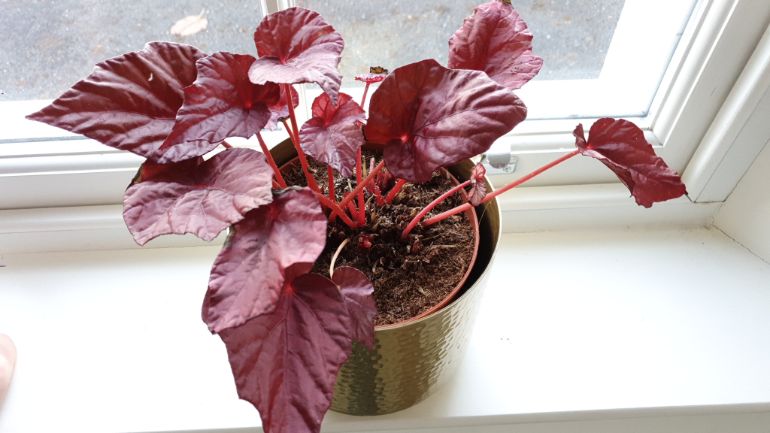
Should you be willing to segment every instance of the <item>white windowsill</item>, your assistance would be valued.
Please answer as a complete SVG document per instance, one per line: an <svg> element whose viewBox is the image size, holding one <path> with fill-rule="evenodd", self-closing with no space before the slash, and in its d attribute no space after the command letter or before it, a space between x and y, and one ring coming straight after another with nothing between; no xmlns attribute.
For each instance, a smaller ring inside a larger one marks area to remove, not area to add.
<svg viewBox="0 0 770 433"><path fill-rule="evenodd" d="M448 432L494 432L595 432L700 431L764 432L770 421L770 315L770 266L715 230L700 229L579 231L504 235L469 349L457 375L435 395L405 411L380 417L353 417L329 413L323 429L327 432L391 431ZM253 431L259 420L255 410L237 398L222 343L207 332L198 312L216 247L4 255L0 276L0 331L14 336L19 352L17 374L6 403L0 413L0 431L11 433L33 431L82 432Z"/></svg>
<svg viewBox="0 0 770 433"><path fill-rule="evenodd" d="M570 230L600 227L609 228L640 227L652 228L695 227L709 227L721 203L694 203L685 197L654 205L650 210L637 206L624 186L618 183L606 184L516 188L498 198L503 217L503 232L524 232ZM91 206L0 210L0 257L4 254L123 249L139 248L130 235L122 218L122 205L97 205ZM210 244L191 236L163 236L148 243L144 248L193 247L221 244L225 238L224 233Z"/></svg>

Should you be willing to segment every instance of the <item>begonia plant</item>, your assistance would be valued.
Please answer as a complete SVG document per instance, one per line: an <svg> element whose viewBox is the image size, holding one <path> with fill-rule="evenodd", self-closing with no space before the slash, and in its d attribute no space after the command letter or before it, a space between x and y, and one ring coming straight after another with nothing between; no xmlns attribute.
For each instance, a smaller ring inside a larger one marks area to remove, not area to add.
<svg viewBox="0 0 770 433"><path fill-rule="evenodd" d="M377 67L355 78L366 84L361 102L340 91L342 77L337 68L344 45L341 35L316 12L293 7L265 17L254 33L256 56L223 52L207 54L191 46L167 42L150 42L144 49L99 62L92 73L46 107L28 116L146 158L125 193L124 219L136 242L142 245L160 235L189 233L209 241L227 229L229 235L213 266L202 308L203 321L224 340L239 396L255 405L266 433L318 432L330 404L337 373L356 340L371 348L375 346L373 285L359 269L332 266L328 277L311 271L324 248L330 221L361 231L368 228L367 210L391 203L404 185L429 181L437 170L481 154L526 118L527 108L514 92L537 74L544 61L532 52L532 35L509 1L493 0L479 6L449 40L449 60L446 66L430 58L388 71ZM476 165L470 178L439 195L400 229L405 240L419 227L429 226L484 203L579 153L600 160L620 178L638 204L646 207L687 193L680 179L655 153L639 128L629 121L604 118L592 124L587 139L580 124L574 131L576 150L493 192L486 190L484 166ZM270 154L260 131L284 125L297 154L305 186L290 184ZM324 91L312 102L312 117L300 127L295 111L299 99L293 85L315 82ZM255 137L262 151L230 146L228 137ZM438 204L458 194L464 203L438 214L431 213ZM324 193L310 163L326 166L328 191ZM365 161L362 148L366 142L382 156ZM350 178L344 191L334 191L335 175ZM361 236L358 247L369 249L376 238ZM377 86L366 110L369 85Z"/></svg>

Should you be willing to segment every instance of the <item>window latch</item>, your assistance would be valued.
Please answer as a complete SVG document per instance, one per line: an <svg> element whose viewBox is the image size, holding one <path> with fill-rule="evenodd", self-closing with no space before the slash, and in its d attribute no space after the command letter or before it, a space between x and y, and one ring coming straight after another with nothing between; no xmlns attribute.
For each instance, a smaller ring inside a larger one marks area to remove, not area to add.
<svg viewBox="0 0 770 433"><path fill-rule="evenodd" d="M502 175L514 173L516 169L518 158L510 152L500 152L496 153L486 153L482 155L481 163L483 164L487 171L487 175Z"/></svg>

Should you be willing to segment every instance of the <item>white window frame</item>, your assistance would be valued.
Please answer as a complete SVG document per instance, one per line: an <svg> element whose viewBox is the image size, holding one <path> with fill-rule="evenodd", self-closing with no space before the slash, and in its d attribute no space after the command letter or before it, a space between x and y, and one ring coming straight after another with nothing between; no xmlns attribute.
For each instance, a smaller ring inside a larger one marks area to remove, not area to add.
<svg viewBox="0 0 770 433"><path fill-rule="evenodd" d="M683 172L690 198L659 206L664 211L645 213L664 222L675 216L694 223L706 221L715 208L707 203L723 201L770 137L766 121L758 116L770 110L769 84L770 40L763 38L770 15L770 3L763 0L701 0L696 7L648 115L634 120L642 126L649 139L672 166ZM24 232L26 222L34 232L57 218L57 210L34 209L66 206L81 209L85 216L77 221L72 210L68 220L81 229L99 219L104 220L105 205L118 210L122 192L141 161L135 155L108 148L90 140L69 138L39 142L31 147L29 142L3 143L3 154L0 158L0 210L0 234ZM503 210L517 215L580 208L631 206L628 194L607 170L588 158L576 158L526 187L518 188L501 199ZM493 179L498 185L553 159L573 146L572 130L578 121L590 126L594 119L531 120L519 126L516 133L495 145L527 150L513 152L520 158L514 175L502 175ZM268 11L289 6L287 0L263 0ZM637 214L630 211L612 215L625 223L634 223ZM532 229L549 228L548 224L525 224L514 228ZM669 151L688 144L690 151L676 155ZM111 227L119 222L118 213L109 218ZM32 112L22 102L14 110Z"/></svg>

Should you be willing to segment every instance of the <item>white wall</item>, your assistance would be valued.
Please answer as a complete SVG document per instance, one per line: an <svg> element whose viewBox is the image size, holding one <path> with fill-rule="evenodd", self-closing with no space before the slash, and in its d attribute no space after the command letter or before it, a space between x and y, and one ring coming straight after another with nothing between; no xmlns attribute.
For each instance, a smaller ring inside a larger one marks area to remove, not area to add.
<svg viewBox="0 0 770 433"><path fill-rule="evenodd" d="M728 235L746 247L766 261L770 262L770 146L766 145L749 170L741 180L715 217L715 224Z"/></svg>

